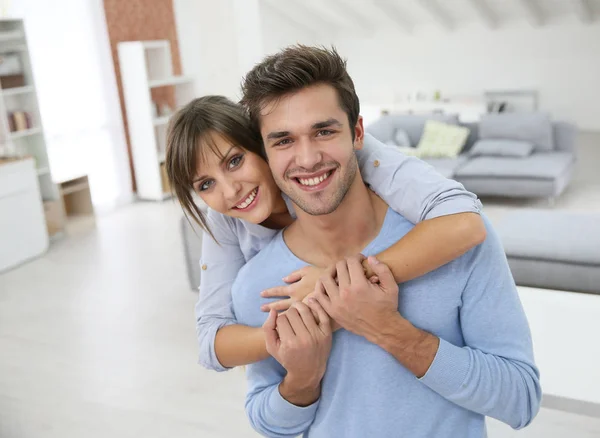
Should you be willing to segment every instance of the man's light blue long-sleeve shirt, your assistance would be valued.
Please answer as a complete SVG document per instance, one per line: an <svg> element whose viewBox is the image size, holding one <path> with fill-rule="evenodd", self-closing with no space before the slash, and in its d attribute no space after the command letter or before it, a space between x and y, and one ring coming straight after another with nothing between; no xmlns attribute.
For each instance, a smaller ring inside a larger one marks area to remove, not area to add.
<svg viewBox="0 0 600 438"><path fill-rule="evenodd" d="M487 230L486 241L456 260L424 276L401 285L399 295L399 311L412 324L439 337L439 349L426 375L419 380L383 349L348 331L340 330L333 335L333 345L323 381L320 399L309 407L296 407L281 397L278 387L285 375L285 371L273 357L247 367L248 386L246 409L252 426L263 435L271 437L293 437L303 433L309 437L444 437L479 438L485 436L485 415L494 417L517 429L529 424L538 411L541 397L539 374L534 362L529 327L499 239L484 216ZM232 294L235 315L240 323L252 326L261 326L267 318L259 306L268 301L259 296L261 290L282 284L281 277L307 264L293 255L280 233L265 248L244 266L233 285ZM380 252L404 236L414 225L390 209L379 234L362 253L369 255Z"/></svg>

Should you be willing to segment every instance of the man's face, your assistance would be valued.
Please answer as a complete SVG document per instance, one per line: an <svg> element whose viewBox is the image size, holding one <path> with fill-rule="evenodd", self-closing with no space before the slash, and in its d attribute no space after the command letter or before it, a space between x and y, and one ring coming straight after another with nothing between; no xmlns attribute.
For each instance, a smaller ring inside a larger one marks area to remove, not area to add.
<svg viewBox="0 0 600 438"><path fill-rule="evenodd" d="M306 88L269 103L261 112L261 131L270 167L276 183L287 196L304 211L312 215L322 215L331 213L339 206L355 179L358 167L354 150L362 147L363 136L362 117L355 126L349 126L348 117L339 104L337 92L331 85L321 84ZM355 135L354 143L352 139L353 131Z"/></svg>

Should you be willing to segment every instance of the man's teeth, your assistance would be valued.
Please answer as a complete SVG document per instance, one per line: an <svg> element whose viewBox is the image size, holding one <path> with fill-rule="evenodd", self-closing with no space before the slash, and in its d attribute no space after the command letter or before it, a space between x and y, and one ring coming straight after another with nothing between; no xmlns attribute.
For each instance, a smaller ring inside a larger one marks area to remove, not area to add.
<svg viewBox="0 0 600 438"><path fill-rule="evenodd" d="M249 196L241 203L236 206L236 208L243 209L249 206L255 198L257 193L257 189L256 189L252 192L251 192Z"/></svg>
<svg viewBox="0 0 600 438"><path fill-rule="evenodd" d="M328 172L316 178L303 179L305 178L298 178L298 181L303 185L310 186L314 186L322 182L327 178L328 178L331 173L332 172Z"/></svg>

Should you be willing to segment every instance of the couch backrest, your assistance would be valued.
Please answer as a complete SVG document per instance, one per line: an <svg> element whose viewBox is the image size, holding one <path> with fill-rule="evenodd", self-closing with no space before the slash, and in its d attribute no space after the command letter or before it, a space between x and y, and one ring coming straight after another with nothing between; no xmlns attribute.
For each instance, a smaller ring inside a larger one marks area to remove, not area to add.
<svg viewBox="0 0 600 438"><path fill-rule="evenodd" d="M390 114L383 116L379 119L371 124L366 128L366 132L372 135L379 140L385 143L392 140L397 129L403 129L407 134L413 147L417 145L421 137L427 120L434 120L451 124L458 124L458 115L436 114L421 115L407 114Z"/></svg>
<svg viewBox="0 0 600 438"><path fill-rule="evenodd" d="M426 115L396 114L382 115L382 117L368 126L365 130L383 143L393 140L396 129L400 128L406 131L413 147L417 145L423 132L424 126L427 120L438 120L446 123L457 124L468 128L470 132L462 152L467 152L479 138L479 123L458 123L457 115L432 114ZM554 150L569 152L575 152L575 145L577 134L577 127L571 123L559 121L552 123L553 131Z"/></svg>

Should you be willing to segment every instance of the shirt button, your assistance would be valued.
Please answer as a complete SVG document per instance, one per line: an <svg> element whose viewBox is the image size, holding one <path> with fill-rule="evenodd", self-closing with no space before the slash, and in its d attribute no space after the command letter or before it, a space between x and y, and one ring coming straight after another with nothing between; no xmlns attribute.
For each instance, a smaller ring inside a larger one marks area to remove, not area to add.
<svg viewBox="0 0 600 438"><path fill-rule="evenodd" d="M373 163L374 167L379 167L380 163L379 160L375 160Z"/></svg>
<svg viewBox="0 0 600 438"><path fill-rule="evenodd" d="M202 270L207 270L207 265L205 264L204 263L201 267Z"/></svg>

